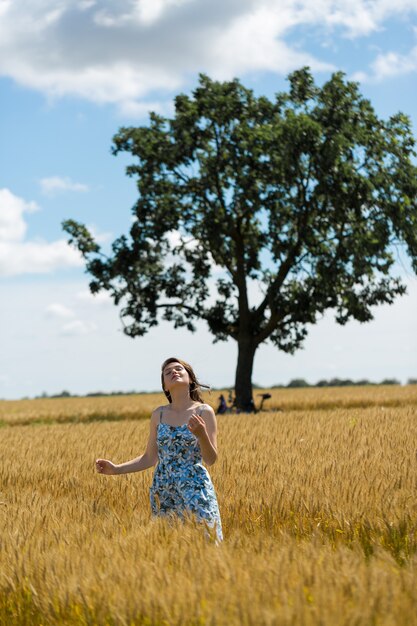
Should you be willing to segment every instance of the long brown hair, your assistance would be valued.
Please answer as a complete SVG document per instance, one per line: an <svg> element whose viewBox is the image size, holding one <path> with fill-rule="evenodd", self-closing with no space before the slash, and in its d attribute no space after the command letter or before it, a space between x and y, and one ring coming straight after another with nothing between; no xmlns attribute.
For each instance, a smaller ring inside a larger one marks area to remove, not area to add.
<svg viewBox="0 0 417 626"><path fill-rule="evenodd" d="M172 400L169 391L166 391L164 387L164 370L167 365L172 362L177 362L181 364L185 369L189 375L190 381L189 390L190 396L192 400L197 401L203 403L204 401L198 389L202 387L210 389L210 386L199 382L193 369L191 365L181 359L174 357L170 357L163 362L161 369L161 382L164 393L171 404Z"/></svg>

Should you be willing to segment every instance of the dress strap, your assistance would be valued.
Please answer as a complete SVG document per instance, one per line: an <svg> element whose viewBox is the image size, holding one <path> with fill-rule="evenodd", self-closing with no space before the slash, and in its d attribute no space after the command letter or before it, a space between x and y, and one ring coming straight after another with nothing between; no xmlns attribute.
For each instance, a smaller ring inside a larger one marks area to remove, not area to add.
<svg viewBox="0 0 417 626"><path fill-rule="evenodd" d="M160 414L160 419L159 423L162 423L162 415L163 411L161 407Z"/></svg>

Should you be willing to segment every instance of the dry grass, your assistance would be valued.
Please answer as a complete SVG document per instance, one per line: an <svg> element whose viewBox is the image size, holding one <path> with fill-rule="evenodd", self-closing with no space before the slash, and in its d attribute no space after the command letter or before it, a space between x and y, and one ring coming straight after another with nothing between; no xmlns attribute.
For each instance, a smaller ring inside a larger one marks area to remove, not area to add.
<svg viewBox="0 0 417 626"><path fill-rule="evenodd" d="M38 406L50 424L4 426L0 432L0 625L31 625L198 626L377 625L417 624L417 428L414 388L376 388L368 390L328 390L284 392L277 390L272 403L298 402L296 411L218 416L219 460L209 468L218 496L225 539L219 548L207 542L197 524L150 518L149 491L153 470L124 476L102 477L94 472L94 460L98 455L120 462L143 452L148 437L148 421L128 419L129 409L137 417L163 401L161 396L145 396L126 399L125 412L122 398L93 399L87 410L80 399L26 403L20 413L35 419ZM84 407L83 424L58 424L55 416L74 415L75 402ZM4 421L20 419L16 402L9 413L5 402L1 409ZM341 406L336 410L323 410L319 404L338 397ZM85 416L101 410L105 420L89 422ZM123 421L105 421L110 415L123 413ZM364 408L347 408L365 399L370 403Z"/></svg>

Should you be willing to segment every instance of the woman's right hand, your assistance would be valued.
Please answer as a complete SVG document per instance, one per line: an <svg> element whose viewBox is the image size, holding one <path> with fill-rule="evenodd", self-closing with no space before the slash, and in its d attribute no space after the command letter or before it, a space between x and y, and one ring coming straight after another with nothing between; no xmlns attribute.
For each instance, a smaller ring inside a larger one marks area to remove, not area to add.
<svg viewBox="0 0 417 626"><path fill-rule="evenodd" d="M97 459L96 462L96 469L98 473L109 475L112 475L117 473L115 463L114 465L111 461L104 459Z"/></svg>

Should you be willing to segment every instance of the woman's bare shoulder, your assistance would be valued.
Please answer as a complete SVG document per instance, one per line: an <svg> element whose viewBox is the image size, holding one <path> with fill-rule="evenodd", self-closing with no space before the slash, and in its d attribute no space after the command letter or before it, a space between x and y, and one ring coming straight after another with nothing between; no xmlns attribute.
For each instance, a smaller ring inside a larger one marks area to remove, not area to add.
<svg viewBox="0 0 417 626"><path fill-rule="evenodd" d="M198 407L201 410L199 411L206 412L212 414L214 414L214 410L213 409L209 404L203 403Z"/></svg>
<svg viewBox="0 0 417 626"><path fill-rule="evenodd" d="M159 420L159 418L161 411L164 411L167 406L168 405L163 405L156 407L153 411L152 410L151 419L155 419L157 416Z"/></svg>
<svg viewBox="0 0 417 626"><path fill-rule="evenodd" d="M162 410L164 410L170 406L171 405L167 404L165 405L161 405L157 407L153 410L153 413L158 413Z"/></svg>

